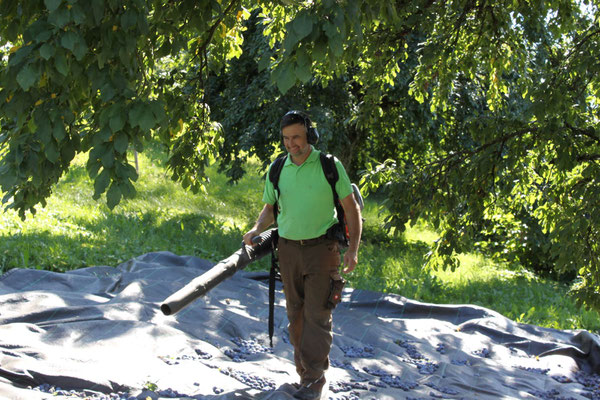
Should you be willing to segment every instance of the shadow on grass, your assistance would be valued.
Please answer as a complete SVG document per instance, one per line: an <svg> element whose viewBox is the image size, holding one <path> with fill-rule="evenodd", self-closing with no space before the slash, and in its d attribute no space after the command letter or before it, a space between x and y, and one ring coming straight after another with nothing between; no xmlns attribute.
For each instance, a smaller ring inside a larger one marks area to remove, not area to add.
<svg viewBox="0 0 600 400"><path fill-rule="evenodd" d="M375 291L390 292L403 295L402 288L406 285L411 283L417 278L426 278L427 276L423 267L425 256L429 250L429 245L421 241L407 241L403 235L391 236L380 226L366 224L363 228L362 242L359 257L359 264L353 273L347 277L352 287ZM421 280L417 279L420 285Z"/></svg>
<svg viewBox="0 0 600 400"><path fill-rule="evenodd" d="M564 296L568 289L564 287L560 288L558 283L553 282L530 280L523 277L516 276L509 279L498 277L489 278L484 280L465 280L449 286L440 285L436 293L431 291L422 297L422 301L437 302L447 304L473 304L492 309L510 319L514 321L560 329L575 329L583 327L588 330L597 331L600 327L600 321L596 313L577 306L574 301L565 301Z"/></svg>
<svg viewBox="0 0 600 400"><path fill-rule="evenodd" d="M216 262L235 252L241 243L242 231L234 229L225 229L216 219L196 214L180 214L168 219L160 218L154 213L138 212L126 214L106 213L94 221L82 219L74 219L72 232L57 234L46 232L7 235L1 238L0 251L0 271L5 271L11 268L30 268L61 272L88 266L101 265L115 266L122 262L146 253L157 251L169 251L179 255L190 255Z"/></svg>
<svg viewBox="0 0 600 400"><path fill-rule="evenodd" d="M394 237L388 235L382 227L366 225L359 257L359 264L354 272L347 276L350 286L355 288L395 294L419 301L441 304L473 304L492 309L512 320L559 329L570 329L581 328L597 331L600 327L600 319L596 313L579 308L574 302L564 298L568 290L566 286L549 280L528 278L517 274L506 276L499 274L478 276L475 269L471 278L457 274L457 278L449 282L441 279L425 265L426 255L430 248L428 244L422 241L408 241L401 235Z"/></svg>

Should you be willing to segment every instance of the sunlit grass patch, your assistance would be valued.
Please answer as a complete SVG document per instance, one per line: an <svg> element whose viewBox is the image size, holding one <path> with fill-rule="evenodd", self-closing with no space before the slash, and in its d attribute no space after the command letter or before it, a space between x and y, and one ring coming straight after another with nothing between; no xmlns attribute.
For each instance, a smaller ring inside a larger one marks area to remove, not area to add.
<svg viewBox="0 0 600 400"><path fill-rule="evenodd" d="M250 214L256 215L258 208L258 195L253 198L249 188L258 186L261 178L249 175L237 187L228 185L214 167L209 170L211 181L207 185L208 195L192 193L183 189L168 177L160 151L151 149L149 154L139 154L140 177L136 183L137 197L130 200L125 200L112 211L107 208L104 197L97 201L92 199L93 183L89 178L85 169L86 155L78 155L70 171L61 179L45 207L38 207L35 217L29 216L24 222L11 210L2 213L0 219L0 270L4 271L11 268L36 268L60 271L94 265L115 265L138 255L153 251L171 251L178 254L196 255L216 261L236 250L236 243L241 241L241 233L248 223ZM249 194L245 201L235 202L233 198L223 200L219 194L228 193L233 187L235 191L246 189ZM252 210L243 209L251 201L255 204Z"/></svg>

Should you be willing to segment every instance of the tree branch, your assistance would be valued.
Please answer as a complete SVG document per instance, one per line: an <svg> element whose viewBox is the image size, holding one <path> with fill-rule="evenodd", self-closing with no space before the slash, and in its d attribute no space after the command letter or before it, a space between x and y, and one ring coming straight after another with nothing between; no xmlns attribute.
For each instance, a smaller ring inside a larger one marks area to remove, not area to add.
<svg viewBox="0 0 600 400"><path fill-rule="evenodd" d="M461 15L459 16L454 24L454 39L450 48L455 48L458 41L460 37L460 32L467 15L474 7L474 5L472 1L471 1L467 4L466 4L462 11Z"/></svg>
<svg viewBox="0 0 600 400"><path fill-rule="evenodd" d="M598 34L600 34L600 28L593 31L591 32L575 45L573 49L568 53L565 59L566 62L581 46L582 46L590 39L594 36Z"/></svg>
<svg viewBox="0 0 600 400"><path fill-rule="evenodd" d="M600 137L594 134L593 131L589 131L581 128L575 127L568 123L565 123L565 126L572 131L577 134L588 137L596 142L600 143Z"/></svg>
<svg viewBox="0 0 600 400"><path fill-rule="evenodd" d="M474 150L466 150L466 149L450 155L441 160L436 161L429 164L429 166L440 165L450 161L458 156L456 160L452 161L452 164L462 163L466 158L477 154L485 150L490 147L500 143L504 146L507 141L526 134L529 133L537 132L539 128L533 127L529 127L523 129L504 136L499 137L489 142L485 143Z"/></svg>
<svg viewBox="0 0 600 400"><path fill-rule="evenodd" d="M583 162L587 161L589 162L593 162L600 161L600 154L584 154L586 155L581 155L576 158L577 161Z"/></svg>
<svg viewBox="0 0 600 400"><path fill-rule="evenodd" d="M239 4L239 0L232 0L229 5L222 14L217 20L211 27L208 31L208 36L201 46L197 49L197 53L204 53L207 49L208 45L209 45L216 30L225 17L231 10L235 6L233 5Z"/></svg>

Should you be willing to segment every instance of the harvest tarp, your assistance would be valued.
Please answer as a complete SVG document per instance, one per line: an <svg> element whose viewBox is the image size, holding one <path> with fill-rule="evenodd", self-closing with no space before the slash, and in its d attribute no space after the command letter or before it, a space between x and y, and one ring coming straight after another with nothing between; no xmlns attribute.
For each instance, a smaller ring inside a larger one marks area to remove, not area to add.
<svg viewBox="0 0 600 400"><path fill-rule="evenodd" d="M286 333L287 322L283 294L279 286L276 296L274 348L269 348L267 339L268 288L262 274L241 271L174 316L163 316L158 306L164 299L212 266L210 261L158 251L143 255L115 267L101 266L60 273L27 269L13 269L0 277L0 399L112 398L291 399L292 383L297 382L291 346ZM599 338L588 331L561 331L516 323L491 310L471 305L442 305L421 303L399 296L345 288L342 302L334 312L334 338L328 374L329 392L324 398L339 399L536 399L581 399L600 398L598 371L600 367Z"/></svg>

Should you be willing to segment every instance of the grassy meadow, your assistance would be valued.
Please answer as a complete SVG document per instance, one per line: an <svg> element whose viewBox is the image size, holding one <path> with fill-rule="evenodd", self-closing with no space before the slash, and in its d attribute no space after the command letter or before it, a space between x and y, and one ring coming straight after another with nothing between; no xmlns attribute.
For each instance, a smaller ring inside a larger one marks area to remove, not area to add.
<svg viewBox="0 0 600 400"><path fill-rule="evenodd" d="M242 234L249 228L260 211L263 181L258 163L249 164L249 173L237 185L230 185L214 166L209 169L210 182L207 186L207 194L191 194L172 181L164 167L164 156L158 147L151 147L139 157L140 177L136 185L138 193L135 199L123 202L112 211L106 207L104 198L97 201L92 200L93 186L85 169L86 155L78 156L71 170L60 181L46 207L38 209L36 215L23 221L11 210L0 213L0 274L12 268L33 268L61 271L96 265L115 265L147 252L167 250L180 255L193 255L217 262L239 248ZM478 254L461 255L461 267L454 271L432 271L422 265L430 244L436 239L436 233L424 224L408 228L404 234L397 237L384 232L376 203L368 198L364 213L366 220L357 270L347 277L352 287L398 294L424 302L455 304L477 304L494 310L515 321L562 329L584 329L595 331L600 330L600 319L597 313L576 307L574 301L568 297L566 285L536 277L525 270L498 264ZM269 261L266 257L248 268L268 269Z"/></svg>

